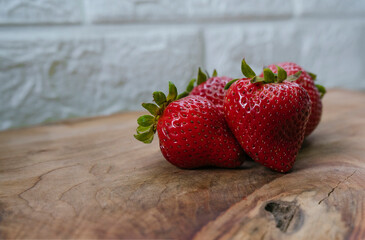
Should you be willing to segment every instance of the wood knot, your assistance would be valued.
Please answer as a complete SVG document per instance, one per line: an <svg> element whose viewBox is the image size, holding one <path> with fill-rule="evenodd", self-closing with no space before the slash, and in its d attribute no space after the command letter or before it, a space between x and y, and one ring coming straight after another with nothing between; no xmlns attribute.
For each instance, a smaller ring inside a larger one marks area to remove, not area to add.
<svg viewBox="0 0 365 240"><path fill-rule="evenodd" d="M303 217L304 217L300 208L295 201L291 202L281 201L271 201L266 204L264 209L268 212L270 212L274 217L276 223L276 227L280 229L282 232L287 233L295 232L295 231L299 230L302 225L303 221Z"/></svg>

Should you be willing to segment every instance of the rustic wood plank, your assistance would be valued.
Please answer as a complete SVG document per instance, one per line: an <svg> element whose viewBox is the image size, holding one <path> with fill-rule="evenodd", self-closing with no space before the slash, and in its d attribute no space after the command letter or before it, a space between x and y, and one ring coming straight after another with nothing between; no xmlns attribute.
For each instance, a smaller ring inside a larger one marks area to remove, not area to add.
<svg viewBox="0 0 365 240"><path fill-rule="evenodd" d="M0 238L150 238L203 239L299 239L365 239L365 120L365 93L337 90L332 90L325 96L323 119L319 127L305 142L293 171L288 174L275 173L253 162L246 162L242 168L235 170L215 169L181 170L166 162L159 151L157 142L150 145L141 144L131 137L136 126L135 120L139 113L128 113L102 117L0 132Z"/></svg>

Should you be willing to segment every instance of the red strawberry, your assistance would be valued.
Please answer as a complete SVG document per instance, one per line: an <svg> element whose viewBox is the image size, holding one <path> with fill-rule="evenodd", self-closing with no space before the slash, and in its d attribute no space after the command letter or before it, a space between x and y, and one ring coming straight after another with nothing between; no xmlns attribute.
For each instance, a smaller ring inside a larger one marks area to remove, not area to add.
<svg viewBox="0 0 365 240"><path fill-rule="evenodd" d="M201 96L211 101L215 106L219 113L223 115L224 114L223 107L224 99L226 91L224 89L225 85L230 81L233 79L225 76L219 77L218 78L217 73L215 69L212 77L207 79L207 76L202 72L200 68L199 69L198 77L197 79L197 83L198 85L191 91L190 96Z"/></svg>
<svg viewBox="0 0 365 240"><path fill-rule="evenodd" d="M252 159L274 170L282 172L286 172L290 170L294 163L298 152L303 142L306 124L310 113L310 101L306 90L296 83L292 82L282 82L285 80L294 80L296 76L287 77L285 70L279 67L277 76L269 69L264 69L264 78L258 77L243 59L242 64L242 72L247 78L243 78L239 80L233 80L225 87L229 87L224 104L224 108L226 120L230 128L245 151Z"/></svg>
<svg viewBox="0 0 365 240"><path fill-rule="evenodd" d="M302 72L299 78L295 82L302 86L308 92L311 102L311 113L306 128L305 137L312 133L319 123L321 118L322 112L322 103L321 98L325 93L325 88L322 86L314 83L315 78L316 80L316 75L306 72L303 68L296 64L291 62L286 62L268 66L274 73L277 73L277 69L276 65L279 66L285 70L289 76L295 74L300 71ZM263 74L259 75L263 77Z"/></svg>
<svg viewBox="0 0 365 240"><path fill-rule="evenodd" d="M230 168L234 168L240 166L243 160L244 154L238 143L228 128L224 119L217 111L212 102L200 96L188 96L178 100L176 87L170 81L169 90L169 94L167 97L161 92L153 92L154 99L158 106L151 103L147 103L141 104L154 116L148 115L141 116L138 120L139 125L135 138L146 143L150 143L153 139L154 134L157 129L159 139L161 152L168 161L174 165L181 168L196 168L206 166L212 166Z"/></svg>

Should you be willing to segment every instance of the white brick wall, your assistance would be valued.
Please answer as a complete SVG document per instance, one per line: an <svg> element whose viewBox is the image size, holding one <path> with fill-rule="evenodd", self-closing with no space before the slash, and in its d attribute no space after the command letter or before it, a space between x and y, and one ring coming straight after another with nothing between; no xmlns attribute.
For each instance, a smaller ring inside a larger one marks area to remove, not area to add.
<svg viewBox="0 0 365 240"><path fill-rule="evenodd" d="M244 0L188 0L129 0L125 1L115 0L87 0L85 5L89 20L93 23L114 23L137 22L162 22L166 21L181 22L190 22L196 20L216 20L221 21L233 19L253 19L292 16L292 2L284 0Z"/></svg>
<svg viewBox="0 0 365 240"><path fill-rule="evenodd" d="M311 17L329 17L333 18L344 17L360 17L364 16L365 10L365 5L364 0L351 0L347 1L341 0L296 0L297 11L300 16Z"/></svg>
<svg viewBox="0 0 365 240"><path fill-rule="evenodd" d="M15 24L23 25L34 24L66 24L81 23L82 19L82 0L0 0L0 25Z"/></svg>
<svg viewBox="0 0 365 240"><path fill-rule="evenodd" d="M167 82L171 80L181 89L196 72L198 66L206 67L210 71L216 67L219 73L235 77L240 77L240 61L244 55L259 73L262 66L280 61L294 61L318 75L320 81L329 87L339 87L365 90L365 0L324 0L320 1L310 0L183 0L21 0L0 0L0 130L8 128L74 117L99 115L131 110L141 110L140 101L151 101L151 92L158 89L167 90Z"/></svg>

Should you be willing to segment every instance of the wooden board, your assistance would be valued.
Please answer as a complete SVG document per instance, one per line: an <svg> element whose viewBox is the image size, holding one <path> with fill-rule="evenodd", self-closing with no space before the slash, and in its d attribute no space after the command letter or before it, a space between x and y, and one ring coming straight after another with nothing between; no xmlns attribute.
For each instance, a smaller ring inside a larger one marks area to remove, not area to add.
<svg viewBox="0 0 365 240"><path fill-rule="evenodd" d="M247 162L238 170L212 169L188 170L178 169L164 160L159 150L157 141L150 145L139 143L132 137L136 124L137 113L129 113L97 118L63 122L57 124L0 132L0 238L101 238L246 239L365 239L365 93L337 90L332 90L324 97L324 114L320 126L305 142L292 172L288 174L276 173L253 162Z"/></svg>

